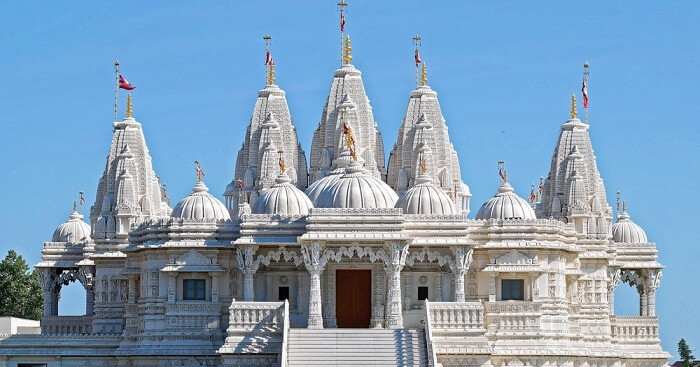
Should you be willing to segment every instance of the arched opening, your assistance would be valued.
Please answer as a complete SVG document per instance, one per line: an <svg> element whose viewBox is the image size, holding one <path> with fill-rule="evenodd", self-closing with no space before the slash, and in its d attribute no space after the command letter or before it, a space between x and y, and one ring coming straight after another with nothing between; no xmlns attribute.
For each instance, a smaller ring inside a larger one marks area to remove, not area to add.
<svg viewBox="0 0 700 367"><path fill-rule="evenodd" d="M632 286L625 282L620 282L618 286L615 290L614 299L614 315L639 316L640 312L640 307L639 303L640 301L639 294L636 287Z"/></svg>
<svg viewBox="0 0 700 367"><path fill-rule="evenodd" d="M63 285L60 290L58 306L58 315L62 316L85 315L86 313L86 291L80 282L75 281L69 283L67 286Z"/></svg>

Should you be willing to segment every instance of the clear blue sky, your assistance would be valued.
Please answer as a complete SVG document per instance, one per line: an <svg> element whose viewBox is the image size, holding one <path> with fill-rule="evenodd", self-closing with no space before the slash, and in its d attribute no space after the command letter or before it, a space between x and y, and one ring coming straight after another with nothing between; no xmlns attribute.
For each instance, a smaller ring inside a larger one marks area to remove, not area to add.
<svg viewBox="0 0 700 367"><path fill-rule="evenodd" d="M677 341L684 336L692 347L700 348L699 287L690 271L697 266L700 252L690 229L697 228L698 197L694 186L698 180L698 112L700 3L680 1L654 5L636 2L450 2L450 6L434 6L424 1L379 2L351 1L346 25L353 41L354 64L363 71L365 85L387 149L392 147L414 83L412 35L423 36L422 56L429 68L429 84L438 92L451 137L459 153L464 180L472 187L474 211L497 190L496 161L504 158L517 193L526 197L531 182L547 172L560 125L568 116L570 94L579 92L583 60L590 61L591 136L611 204L617 189L622 190L632 217L658 245L661 263L667 265L657 300L663 346L675 356ZM259 89L264 85L264 33L272 34L278 84L285 90L302 145L308 154L312 133L318 123L334 70L339 66L338 17L334 1L314 2L267 1L263 2L171 1L103 3L99 2L0 2L0 111L3 130L0 136L1 253L15 248L32 263L39 262L41 245L67 217L78 190L84 190L91 205L110 142L114 85L113 60L120 59L123 73L137 88L134 93L134 115L142 122L155 167L175 201L189 193L194 180L192 160L202 160L208 186L219 196L232 177L235 159ZM621 285L617 300L619 312L634 313L637 301L627 285ZM61 307L67 310L83 301L67 294Z"/></svg>

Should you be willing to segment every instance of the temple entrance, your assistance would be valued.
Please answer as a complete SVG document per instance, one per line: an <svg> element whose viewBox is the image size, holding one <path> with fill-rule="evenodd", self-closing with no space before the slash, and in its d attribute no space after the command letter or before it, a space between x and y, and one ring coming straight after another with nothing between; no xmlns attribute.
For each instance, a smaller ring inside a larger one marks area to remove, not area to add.
<svg viewBox="0 0 700 367"><path fill-rule="evenodd" d="M339 328L368 328L370 324L371 312L371 270L336 270L336 312L337 324Z"/></svg>

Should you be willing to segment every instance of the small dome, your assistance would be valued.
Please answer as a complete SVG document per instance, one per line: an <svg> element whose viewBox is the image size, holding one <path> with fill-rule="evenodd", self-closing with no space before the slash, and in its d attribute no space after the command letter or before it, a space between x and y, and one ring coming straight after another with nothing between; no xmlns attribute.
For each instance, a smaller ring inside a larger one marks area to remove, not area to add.
<svg viewBox="0 0 700 367"><path fill-rule="evenodd" d="M305 191L306 196L313 202L317 202L316 201L323 190L331 185L341 178L341 177L345 172L345 168L349 165L352 160L349 149L348 148L344 148L333 162L337 168L332 171L326 176L313 182Z"/></svg>
<svg viewBox="0 0 700 367"><path fill-rule="evenodd" d="M497 194L481 206L476 215L476 219L512 219L535 220L536 216L531 206L523 199L514 193L511 185L506 181L500 185Z"/></svg>
<svg viewBox="0 0 700 367"><path fill-rule="evenodd" d="M397 194L385 183L379 179L366 173L366 172L359 162L355 161L345 168L345 173L324 188L314 203L314 207L325 208L393 208L398 200Z"/></svg>
<svg viewBox="0 0 700 367"><path fill-rule="evenodd" d="M434 184L429 176L422 174L416 179L416 185L405 192L401 195L395 207L403 209L404 214L459 214L460 212L450 197L441 189Z"/></svg>
<svg viewBox="0 0 700 367"><path fill-rule="evenodd" d="M276 184L261 193L253 205L252 210L252 214L268 214L291 215L307 215L313 206L309 198L300 190L291 184L291 180L286 173L282 173L275 180Z"/></svg>
<svg viewBox="0 0 700 367"><path fill-rule="evenodd" d="M176 205L171 214L171 218L177 218L191 220L230 220L230 215L228 210L223 203L208 193L208 189L204 183L200 181L193 187L193 192L184 198Z"/></svg>
<svg viewBox="0 0 700 367"><path fill-rule="evenodd" d="M645 231L638 225L631 220L625 209L619 216L617 222L612 225L612 229L613 241L617 243L646 243L648 240Z"/></svg>
<svg viewBox="0 0 700 367"><path fill-rule="evenodd" d="M68 221L60 225L54 232L52 238L52 242L58 242L79 243L89 241L91 240L91 227L83 221L83 215L80 215L75 209L70 215Z"/></svg>

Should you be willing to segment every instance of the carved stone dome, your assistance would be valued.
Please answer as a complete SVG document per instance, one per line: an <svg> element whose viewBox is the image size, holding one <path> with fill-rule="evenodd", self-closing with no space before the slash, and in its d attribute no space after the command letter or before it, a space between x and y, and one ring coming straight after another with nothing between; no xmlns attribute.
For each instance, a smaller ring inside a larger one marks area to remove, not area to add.
<svg viewBox="0 0 700 367"><path fill-rule="evenodd" d="M385 183L379 179L367 173L359 162L355 161L345 168L345 174L341 175L338 179L326 186L321 192L314 203L314 207L325 208L393 208L398 200L398 195Z"/></svg>
<svg viewBox="0 0 700 367"><path fill-rule="evenodd" d="M341 177L345 172L345 168L349 165L352 160L349 149L345 148L340 153L338 157L334 161L334 163L337 167L326 176L313 182L305 191L306 196L313 202L317 200L323 190L331 185L341 178Z"/></svg>
<svg viewBox="0 0 700 367"><path fill-rule="evenodd" d="M286 173L278 175L275 181L275 185L264 191L256 200L252 209L252 214L268 214L291 215L307 215L313 206L310 199L298 188L291 184L291 180Z"/></svg>
<svg viewBox="0 0 700 367"><path fill-rule="evenodd" d="M455 205L452 199L441 189L434 184L429 176L422 174L416 179L416 185L403 193L394 207L403 209L404 214L441 214L446 215L459 214L460 210Z"/></svg>
<svg viewBox="0 0 700 367"><path fill-rule="evenodd" d="M191 220L213 220L217 221L230 219L230 215L227 209L223 203L208 193L208 188L203 182L199 181L193 188L193 192L184 198L176 205L171 214L171 218L177 218Z"/></svg>
<svg viewBox="0 0 700 367"><path fill-rule="evenodd" d="M80 215L75 209L70 215L68 221L60 225L54 232L52 238L52 242L58 242L79 243L89 241L91 240L91 227L83 221L83 215Z"/></svg>
<svg viewBox="0 0 700 367"><path fill-rule="evenodd" d="M505 180L498 189L498 193L481 206L476 215L476 219L512 219L535 220L536 216L531 206L523 199L514 193L512 186Z"/></svg>
<svg viewBox="0 0 700 367"><path fill-rule="evenodd" d="M632 221L626 210L623 210L619 216L617 222L612 225L612 231L613 241L617 243L644 243L648 242L647 236L644 230L637 224Z"/></svg>

